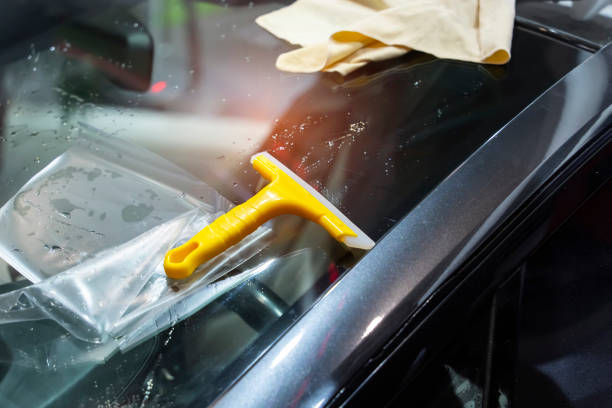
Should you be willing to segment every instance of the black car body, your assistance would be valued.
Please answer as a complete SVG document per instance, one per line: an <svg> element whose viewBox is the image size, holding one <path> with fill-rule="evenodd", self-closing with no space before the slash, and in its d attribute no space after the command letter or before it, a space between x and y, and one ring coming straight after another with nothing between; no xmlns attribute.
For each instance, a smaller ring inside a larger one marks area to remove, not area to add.
<svg viewBox="0 0 612 408"><path fill-rule="evenodd" d="M187 319L132 348L74 374L70 363L56 368L41 364L16 368L15 339L35 327L40 340L65 335L49 321L0 326L4 344L5 383L39 382L44 390L49 373L59 371L55 392L32 399L3 395L3 406L23 406L25 400L52 406L346 406L503 406L553 403L569 406L604 406L612 400L612 390L606 386L606 324L610 322L605 295L610 273L610 196L612 116L612 17L600 11L578 14L595 23L578 21L572 4L519 1L510 63L500 67L441 60L414 51L399 59L372 64L344 78L333 75L282 74L273 68L274 58L288 46L254 26L253 18L281 4L244 2L117 2L112 10L95 8L54 14L43 31L28 35L5 53L5 117L13 116L16 103L34 116L57 101L48 95L63 90L62 120L91 125L144 145L193 172L237 203L255 192L258 177L241 160L253 149L266 149L334 202L378 243L368 254L352 252L331 241L319 228L290 216L277 222L275 242L243 268L271 259L279 259L261 275L235 288ZM19 140L34 129L4 120L5 132L17 132L6 144L3 204L38 168L24 169L10 157L46 164L66 147L66 137L46 145L20 150ZM573 361L595 379L575 392L558 379L568 375L567 361ZM71 44L61 57L42 52L40 68L17 50L58 48ZM581 341L546 355L546 348L559 343L556 334ZM28 96L29 87L8 81L28 68L22 81L36 84L37 97ZM201 132L202 138L167 139L167 130L178 133ZM587 260L557 263L573 250ZM259 136L252 139L234 127L240 122ZM579 226L585 211L596 219L586 229ZM542 401L533 396L531 385L542 384ZM22 352L38 352L36 338ZM553 299L568 296L575 309ZM583 231L581 242L571 242L575 230ZM229 134L215 135L211 122ZM576 274L577 267L595 273ZM567 266L557 281L555 272ZM570 287L586 291L577 296Z"/></svg>

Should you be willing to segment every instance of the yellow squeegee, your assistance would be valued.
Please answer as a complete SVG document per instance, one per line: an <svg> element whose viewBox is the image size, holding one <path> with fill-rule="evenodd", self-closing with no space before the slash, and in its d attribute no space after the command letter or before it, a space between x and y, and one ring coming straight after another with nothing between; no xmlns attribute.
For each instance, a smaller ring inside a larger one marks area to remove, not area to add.
<svg viewBox="0 0 612 408"><path fill-rule="evenodd" d="M251 157L252 166L270 183L244 203L235 207L206 227L184 244L167 252L164 262L164 268L168 277L176 279L187 278L201 264L221 253L244 238L270 219L283 214L292 214L306 218L323 226L334 238L350 247L362 249L372 249L374 242L326 199L276 159L267 153L258 153Z"/></svg>

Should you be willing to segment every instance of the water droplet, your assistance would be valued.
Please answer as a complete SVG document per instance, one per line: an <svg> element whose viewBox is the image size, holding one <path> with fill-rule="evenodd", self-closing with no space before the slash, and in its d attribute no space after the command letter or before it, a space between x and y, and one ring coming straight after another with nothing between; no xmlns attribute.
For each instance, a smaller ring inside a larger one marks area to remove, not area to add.
<svg viewBox="0 0 612 408"><path fill-rule="evenodd" d="M48 49L52 52L54 52L56 48L54 47L56 46L52 46Z"/></svg>
<svg viewBox="0 0 612 408"><path fill-rule="evenodd" d="M420 86L422 83L422 81L420 80L418 80L414 82L413 85L416 88L420 87Z"/></svg>
<svg viewBox="0 0 612 408"><path fill-rule="evenodd" d="M350 126L350 131L356 133L360 133L366 129L366 123L362 121L360 121L358 122L352 123Z"/></svg>
<svg viewBox="0 0 612 408"><path fill-rule="evenodd" d="M234 182L233 185L234 188L238 187L238 183L236 182Z"/></svg>
<svg viewBox="0 0 612 408"><path fill-rule="evenodd" d="M38 71L37 70L37 67L33 67L32 70L34 72Z"/></svg>
<svg viewBox="0 0 612 408"><path fill-rule="evenodd" d="M135 28L139 27L139 25L136 21L135 23L134 21L133 26Z"/></svg>

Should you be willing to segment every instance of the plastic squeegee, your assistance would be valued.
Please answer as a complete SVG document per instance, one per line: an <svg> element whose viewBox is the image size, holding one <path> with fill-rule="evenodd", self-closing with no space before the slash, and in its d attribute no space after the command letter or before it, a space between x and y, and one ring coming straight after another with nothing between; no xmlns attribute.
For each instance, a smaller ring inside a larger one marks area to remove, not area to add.
<svg viewBox="0 0 612 408"><path fill-rule="evenodd" d="M374 242L324 197L272 156L265 152L252 155L251 162L254 168L266 179L270 181L265 187L243 204L237 206L215 220L184 244L167 252L164 262L164 268L168 278L181 279L190 276L199 265L214 257L241 240L269 220L282 214L294 214L308 219L321 225L337 240L352 248L370 249L374 246Z"/></svg>

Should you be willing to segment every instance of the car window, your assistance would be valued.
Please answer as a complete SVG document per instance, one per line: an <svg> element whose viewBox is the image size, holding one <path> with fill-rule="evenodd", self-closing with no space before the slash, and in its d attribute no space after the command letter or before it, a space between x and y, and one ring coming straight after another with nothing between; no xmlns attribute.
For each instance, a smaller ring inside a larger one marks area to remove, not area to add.
<svg viewBox="0 0 612 408"><path fill-rule="evenodd" d="M259 175L250 167L249 156L261 150L269 151L332 202L372 238L377 241L457 167L543 91L586 58L589 54L519 29L515 30L512 61L506 66L490 66L437 59L417 51L395 60L372 64L344 78L336 74L290 74L275 69L275 57L292 47L255 25L254 18L282 6L283 2L155 0L112 2L113 6L53 7L44 2L22 2L26 6L12 10L5 29L12 39L0 51L0 164L0 200L3 205L28 180L92 128L149 149L205 181L234 203L243 202L261 186ZM105 361L76 361L73 351L49 346L68 334L51 320L0 325L1 347L0 397L7 403L28 406L90 406L112 404L170 406L211 403L364 255L337 244L318 225L287 215L274 224L275 238L264 250L231 273L265 265L262 273L233 289L188 318L131 348L117 353ZM22 26L32 7L41 8L44 19L36 28ZM3 293L15 287L18 276L9 267ZM35 394L15 385L36 383L39 389Z"/></svg>

